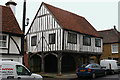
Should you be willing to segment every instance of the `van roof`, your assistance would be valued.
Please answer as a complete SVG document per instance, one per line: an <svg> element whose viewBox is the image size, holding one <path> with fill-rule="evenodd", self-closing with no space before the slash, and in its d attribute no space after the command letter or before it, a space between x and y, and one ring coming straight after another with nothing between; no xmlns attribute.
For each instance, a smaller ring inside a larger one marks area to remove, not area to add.
<svg viewBox="0 0 120 80"><path fill-rule="evenodd" d="M8 64L12 64L19 65L17 64L22 65L21 63L14 61L0 61L0 64L5 64L3 63Z"/></svg>
<svg viewBox="0 0 120 80"><path fill-rule="evenodd" d="M104 59L100 61L116 61L117 63L117 60L112 60Z"/></svg>

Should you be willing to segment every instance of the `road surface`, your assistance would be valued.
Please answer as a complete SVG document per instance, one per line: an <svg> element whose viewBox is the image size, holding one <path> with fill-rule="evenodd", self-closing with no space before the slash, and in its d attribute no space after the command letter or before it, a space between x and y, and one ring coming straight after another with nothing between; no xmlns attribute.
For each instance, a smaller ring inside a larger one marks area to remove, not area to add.
<svg viewBox="0 0 120 80"><path fill-rule="evenodd" d="M43 80L120 80L120 74L113 74L115 75L110 75L94 78L96 79L85 78L81 78L79 79L75 76L71 77L71 75L69 79L68 77L66 78L43 78Z"/></svg>

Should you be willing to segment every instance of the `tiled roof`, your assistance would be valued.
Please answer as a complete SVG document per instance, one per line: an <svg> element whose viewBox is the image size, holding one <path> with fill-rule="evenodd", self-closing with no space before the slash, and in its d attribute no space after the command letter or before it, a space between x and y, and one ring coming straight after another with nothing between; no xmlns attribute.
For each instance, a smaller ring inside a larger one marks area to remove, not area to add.
<svg viewBox="0 0 120 80"><path fill-rule="evenodd" d="M99 37L101 37L94 27L83 17L80 16L73 13L69 12L65 10L63 10L59 8L52 6L43 2L42 4L44 4L54 16L58 21L61 26L65 29L75 31L80 33L94 36Z"/></svg>
<svg viewBox="0 0 120 80"><path fill-rule="evenodd" d="M5 6L1 6L0 4L0 16L1 14L0 19L0 25L1 29L0 27L0 33L1 31L4 32L15 34L23 34L17 21L10 7Z"/></svg>
<svg viewBox="0 0 120 80"><path fill-rule="evenodd" d="M120 33L115 29L111 29L107 30L99 31L99 33L103 38L103 43L114 43L119 42L120 37Z"/></svg>

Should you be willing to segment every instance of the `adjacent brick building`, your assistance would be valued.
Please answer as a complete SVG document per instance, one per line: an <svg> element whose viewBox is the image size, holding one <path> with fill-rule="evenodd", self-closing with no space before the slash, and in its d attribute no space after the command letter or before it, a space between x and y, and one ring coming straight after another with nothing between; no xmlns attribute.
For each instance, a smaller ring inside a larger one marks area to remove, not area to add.
<svg viewBox="0 0 120 80"><path fill-rule="evenodd" d="M119 50L120 40L120 31L119 33L115 27L113 28L115 29L111 29L100 31L99 30L99 34L103 37L103 53L101 57L101 59L111 59L118 60L119 58L119 54L120 54Z"/></svg>

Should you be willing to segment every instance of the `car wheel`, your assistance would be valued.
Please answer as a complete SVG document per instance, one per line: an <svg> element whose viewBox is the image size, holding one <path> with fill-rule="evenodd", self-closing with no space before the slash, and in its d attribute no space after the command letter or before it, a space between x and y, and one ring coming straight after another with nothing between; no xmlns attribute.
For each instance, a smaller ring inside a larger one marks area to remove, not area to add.
<svg viewBox="0 0 120 80"><path fill-rule="evenodd" d="M92 75L93 80L94 78L95 80L96 75L94 72Z"/></svg>
<svg viewBox="0 0 120 80"><path fill-rule="evenodd" d="M110 72L112 73L112 75L116 74L113 72L115 71Z"/></svg>
<svg viewBox="0 0 120 80"><path fill-rule="evenodd" d="M105 77L107 74L106 70L104 73Z"/></svg>
<svg viewBox="0 0 120 80"><path fill-rule="evenodd" d="M82 77L80 76L78 76L78 79Z"/></svg>

